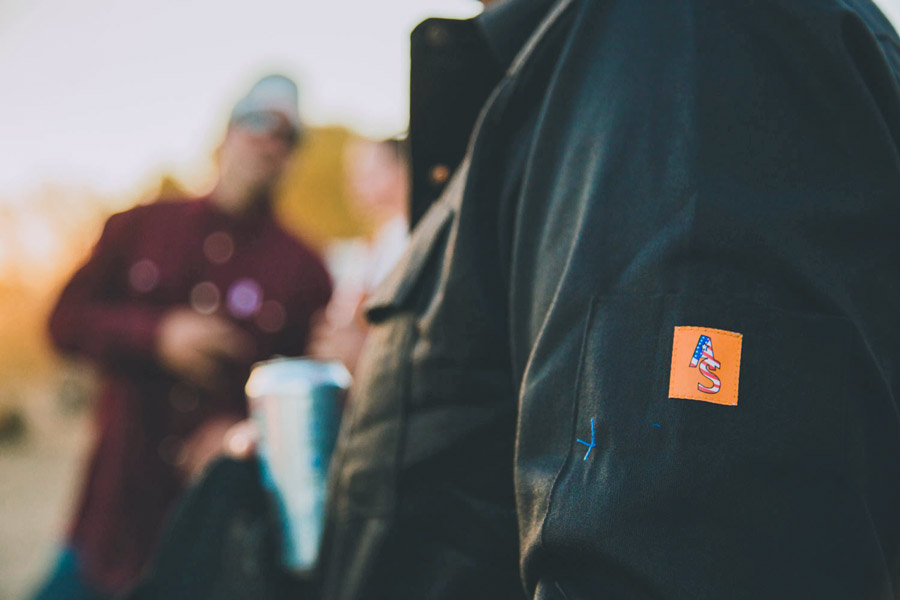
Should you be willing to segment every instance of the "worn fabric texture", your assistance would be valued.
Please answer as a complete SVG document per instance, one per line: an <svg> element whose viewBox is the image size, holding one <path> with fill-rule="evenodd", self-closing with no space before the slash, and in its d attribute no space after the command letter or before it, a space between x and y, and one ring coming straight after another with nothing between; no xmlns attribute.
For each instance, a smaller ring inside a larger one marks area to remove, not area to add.
<svg viewBox="0 0 900 600"><path fill-rule="evenodd" d="M862 0L684 0L674 1L565 0L547 4L517 30L517 52L504 63L452 178L420 218L406 257L368 304L373 338L361 365L353 412L343 432L333 477L323 594L329 600L418 598L657 599L868 599L897 597L892 581L900 554L900 440L897 399L900 364L900 160L900 97L897 35L872 3ZM675 327L709 328L742 335L736 406L668 397ZM510 44L489 42L468 68L498 58ZM444 39L429 20L416 31L434 41ZM413 162L422 179L431 165ZM483 35L508 35L485 24Z"/></svg>

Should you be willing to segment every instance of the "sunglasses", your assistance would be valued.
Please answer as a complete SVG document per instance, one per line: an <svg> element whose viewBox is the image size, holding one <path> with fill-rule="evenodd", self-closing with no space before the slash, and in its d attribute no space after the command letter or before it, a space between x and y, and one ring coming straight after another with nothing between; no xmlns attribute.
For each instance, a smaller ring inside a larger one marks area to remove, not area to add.
<svg viewBox="0 0 900 600"><path fill-rule="evenodd" d="M284 118L277 114L266 112L250 113L235 120L234 123L256 135L266 135L275 137L292 147L296 145L299 139L298 133L294 128L287 125Z"/></svg>

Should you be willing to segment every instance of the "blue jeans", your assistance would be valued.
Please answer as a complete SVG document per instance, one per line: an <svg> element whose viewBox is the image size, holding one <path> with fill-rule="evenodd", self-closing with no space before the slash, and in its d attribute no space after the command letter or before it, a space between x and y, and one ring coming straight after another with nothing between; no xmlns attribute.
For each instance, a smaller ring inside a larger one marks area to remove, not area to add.
<svg viewBox="0 0 900 600"><path fill-rule="evenodd" d="M61 550L56 565L44 584L31 600L112 600L111 596L97 590L86 581L80 567L78 558L74 548L67 546Z"/></svg>

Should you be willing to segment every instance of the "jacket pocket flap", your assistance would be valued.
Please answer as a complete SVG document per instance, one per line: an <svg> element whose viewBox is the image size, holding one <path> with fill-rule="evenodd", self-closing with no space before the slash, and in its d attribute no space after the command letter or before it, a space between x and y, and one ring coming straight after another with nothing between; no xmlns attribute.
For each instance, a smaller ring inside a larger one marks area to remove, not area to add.
<svg viewBox="0 0 900 600"><path fill-rule="evenodd" d="M363 308L368 320L373 323L383 320L392 310L402 307L407 301L411 292L420 278L426 265L452 221L453 211L446 203L438 201L430 208L414 231L407 249L397 265L366 302Z"/></svg>

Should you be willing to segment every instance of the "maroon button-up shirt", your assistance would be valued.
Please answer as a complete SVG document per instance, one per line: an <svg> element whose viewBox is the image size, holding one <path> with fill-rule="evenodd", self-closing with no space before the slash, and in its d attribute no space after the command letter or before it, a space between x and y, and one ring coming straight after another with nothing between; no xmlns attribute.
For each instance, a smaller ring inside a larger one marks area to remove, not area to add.
<svg viewBox="0 0 900 600"><path fill-rule="evenodd" d="M175 308L189 306L202 313L224 316L252 336L256 347L254 362L276 354L299 355L305 348L311 315L325 305L331 294L331 282L320 259L307 247L278 226L267 210L238 219L218 211L208 198L140 206L110 217L90 258L66 286L50 319L50 334L60 349L92 358L102 369L103 383L96 409L97 437L70 537L92 583L113 593L124 589L139 575L153 550L167 513L181 487L175 464L180 443L209 418L220 416L240 417L246 414L243 386L252 362L235 366L226 391L213 397L177 379L158 365L154 352L156 331L162 315Z"/></svg>

